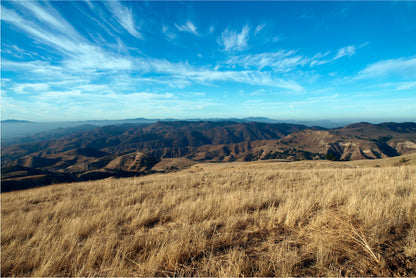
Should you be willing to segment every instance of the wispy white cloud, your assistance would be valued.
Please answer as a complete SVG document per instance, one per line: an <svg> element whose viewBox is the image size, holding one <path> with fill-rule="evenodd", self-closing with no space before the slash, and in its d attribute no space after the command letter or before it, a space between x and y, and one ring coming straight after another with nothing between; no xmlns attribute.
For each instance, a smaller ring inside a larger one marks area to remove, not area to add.
<svg viewBox="0 0 416 278"><path fill-rule="evenodd" d="M110 92L114 92L113 91L108 85L104 84L83 84L74 87L75 90L78 90L82 92L91 92L101 94Z"/></svg>
<svg viewBox="0 0 416 278"><path fill-rule="evenodd" d="M295 92L299 92L303 91L303 87L296 82L291 80L286 80L279 78L275 78L271 73L254 71L215 71L208 70L204 71L199 71L187 73L187 77L196 81L205 82L220 81L224 81L248 84L251 85L255 85L275 87L287 89L291 90Z"/></svg>
<svg viewBox="0 0 416 278"><path fill-rule="evenodd" d="M200 34L197 31L197 27L194 25L192 21L188 20L185 24L181 25L175 24L176 28L180 31L184 32L188 32L198 36Z"/></svg>
<svg viewBox="0 0 416 278"><path fill-rule="evenodd" d="M160 77L156 78L146 77L139 77L133 78L128 82L132 83L151 84L155 84L167 86L171 88L176 88L183 89L192 85L192 82L183 78L179 78L177 77L173 78L169 76L165 77Z"/></svg>
<svg viewBox="0 0 416 278"><path fill-rule="evenodd" d="M64 113L82 114L83 109L90 108L97 117L122 117L137 116L137 111L146 111L150 116L154 111L173 110L182 113L197 107L205 107L209 97L217 97L222 85L227 88L234 87L237 92L227 92L231 96L238 97L238 91L244 88L247 100L263 94L265 106L270 105L270 111L276 111L272 100L282 101L282 107L289 104L283 98L307 100L302 108L311 107L332 98L337 105L342 106L342 94L352 87L362 87L363 95L368 96L368 88L374 85L386 100L388 95L410 95L416 87L416 57L369 61L367 57L358 56L360 45L347 44L315 54L306 54L304 44L297 50L283 50L278 42L288 32L281 28L281 35L269 24L221 26L215 18L211 21L191 21L184 17L175 22L162 21L154 16L166 12L148 9L144 14L134 12L141 7L126 1L106 1L102 3L86 0L86 3L74 2L66 12L60 12L65 8L52 1L7 1L2 4L2 22L6 37L2 44L2 72L6 78L2 78L2 101L11 109L25 115L46 115L44 111L48 111L49 115ZM350 67L343 68L342 73L336 69L335 62L345 61L356 56L359 63L373 62L357 73ZM115 104L127 113L122 115L106 115ZM324 83L335 87L333 92L314 93ZM149 33L148 45L133 38L141 38ZM335 74L328 73L325 67L317 66L332 63L330 70ZM172 42L171 49L161 50L167 43L165 39ZM322 96L322 100L306 98L313 95ZM379 78L380 84L371 80L357 80ZM387 82L391 84L383 88L379 87ZM253 110L262 110L254 104ZM291 103L299 107L302 103ZM352 86L345 89L345 83ZM196 98L204 99L200 103Z"/></svg>
<svg viewBox="0 0 416 278"><path fill-rule="evenodd" d="M87 4L91 10L94 10L95 6L93 4L90 0L84 0Z"/></svg>
<svg viewBox="0 0 416 278"><path fill-rule="evenodd" d="M58 66L51 65L50 63L41 61L19 62L12 61L6 60L2 60L2 71L7 72L21 72L31 74L36 74L41 75L49 78L45 78L47 79L59 77L62 77L64 73L64 69L62 67Z"/></svg>
<svg viewBox="0 0 416 278"><path fill-rule="evenodd" d="M22 1L15 2L19 4L26 9L41 22L47 26L52 29L58 30L63 33L67 34L69 36L78 36L78 34L72 26L64 20L56 10L49 6L49 7L42 6L36 2Z"/></svg>
<svg viewBox="0 0 416 278"><path fill-rule="evenodd" d="M405 78L416 78L416 57L411 57L409 58L403 58L384 60L379 61L375 63L369 65L365 68L363 70L359 71L357 77L358 79L371 78L385 77L390 76L399 76Z"/></svg>
<svg viewBox="0 0 416 278"><path fill-rule="evenodd" d="M243 105L250 106L254 105L258 108L260 107L263 109L276 109L276 107L287 109L288 108L292 109L293 108L300 108L307 107L311 105L322 104L329 104L342 103L342 100L346 100L344 98L340 98L339 94L332 94L330 95L314 97L309 97L301 100L291 101L272 101L263 98L259 99L251 99L244 102Z"/></svg>
<svg viewBox="0 0 416 278"><path fill-rule="evenodd" d="M314 55L311 59L313 61L319 60L325 57L327 57L330 53L330 51L325 52L327 53L318 53Z"/></svg>
<svg viewBox="0 0 416 278"><path fill-rule="evenodd" d="M347 46L338 50L337 54L336 55L333 59L334 60L336 60L342 57L346 56L350 57L355 54L356 48L355 46Z"/></svg>
<svg viewBox="0 0 416 278"><path fill-rule="evenodd" d="M133 36L140 39L144 39L141 33L137 30L137 26L135 25L134 18L132 11L128 8L122 5L120 2L116 1L107 1L106 3L109 8L110 11L112 12L116 19L119 24L129 33Z"/></svg>
<svg viewBox="0 0 416 278"><path fill-rule="evenodd" d="M398 90L406 90L414 88L416 88L416 81L412 81L414 82L404 82L397 87Z"/></svg>
<svg viewBox="0 0 416 278"><path fill-rule="evenodd" d="M86 49L76 55L73 59L69 59L64 62L64 64L66 67L75 71L85 70L89 69L94 70L107 70L111 71L126 70L131 70L133 67L133 62L132 60L121 55L111 54L98 48L92 48L86 47ZM94 50L94 52L87 51L89 49Z"/></svg>
<svg viewBox="0 0 416 278"><path fill-rule="evenodd" d="M257 54L252 54L236 56L231 56L226 63L230 65L238 65L246 69L254 68L261 70L265 68L270 68L275 71L282 72L287 72L294 69L298 66L302 66L309 62L308 58L301 55L295 55L296 51L292 50L288 51L284 50L281 50L277 52L268 52Z"/></svg>
<svg viewBox="0 0 416 278"><path fill-rule="evenodd" d="M49 31L45 30L32 21L27 20L18 14L13 10L11 10L5 7L2 7L2 20L9 22L13 24L17 27L21 29L25 32L30 36L36 39L41 42L57 47L62 51L67 53L73 51L75 47L73 42L64 36L55 34Z"/></svg>
<svg viewBox="0 0 416 278"><path fill-rule="evenodd" d="M229 82L242 83L252 85L258 85L283 88L298 92L302 91L303 87L296 82L291 80L285 80L281 78L277 78L270 72L260 72L256 70L252 70L232 71L228 70L222 71L205 67L198 67L192 66L187 63L172 63L166 60L149 59L141 63L146 67L142 69L150 72L154 72L163 74L167 74L169 79L178 80L187 80L195 83L206 84L214 82Z"/></svg>
<svg viewBox="0 0 416 278"><path fill-rule="evenodd" d="M240 32L235 31L227 29L222 32L221 37L218 38L218 43L223 46L225 51L230 52L237 51L241 51L247 48L248 46L249 35L250 27L247 25L245 25Z"/></svg>
<svg viewBox="0 0 416 278"><path fill-rule="evenodd" d="M35 57L33 56L38 56L38 54L34 52L23 49L15 45L2 45L1 50L2 53L7 54L16 58L22 59L27 58L32 59Z"/></svg>
<svg viewBox="0 0 416 278"><path fill-rule="evenodd" d="M137 103L143 103L161 100L170 100L174 98L174 94L168 92L159 94L155 93L143 92L121 93L117 92L110 87L106 87L105 85L100 85L105 87L102 88L102 93L98 94L94 91L88 90L88 87L81 88L82 86L66 90L48 90L31 97L34 102L43 101L47 103L58 103L67 106L67 104L76 103L82 105L89 105L101 102L107 105L111 105L125 103L126 100L137 105ZM96 85L87 85L91 87Z"/></svg>
<svg viewBox="0 0 416 278"><path fill-rule="evenodd" d="M356 51L356 46L347 46L338 50L336 54L332 58L328 58L330 51L323 53L318 53L311 58L298 54L298 51L292 50L280 50L276 52L266 52L254 54L240 55L230 55L225 64L233 66L240 66L246 69L256 69L261 70L269 68L277 72L288 72L300 67L310 64L310 66L322 65L339 59L343 57L351 57Z"/></svg>
<svg viewBox="0 0 416 278"><path fill-rule="evenodd" d="M337 53L331 58L327 58L331 52L329 51L323 54L319 53L312 57L311 60L310 65L313 66L321 65L329 63L339 59L343 57L350 57L355 54L357 47L353 45L349 46L348 46L338 49ZM361 47L363 46L358 46Z"/></svg>
<svg viewBox="0 0 416 278"><path fill-rule="evenodd" d="M245 57L235 57L233 62L242 66L245 70L221 70L208 66L193 66L186 62L173 63L167 60L147 57L130 57L125 47L118 42L119 48L123 48L124 54L112 52L95 43L90 42L73 28L57 11L36 3L26 5L22 16L13 10L3 7L2 19L14 25L41 44L50 46L54 51L63 54L60 62L40 61L33 61L19 62L7 60L2 61L3 71L22 71L27 75L44 83L35 82L33 86L23 82L20 86L9 85L8 89L14 89L16 93L36 93L44 97L56 94L61 96L60 101L66 97L77 97L84 98L90 95L103 96L113 92L116 85L121 92L134 91L137 85L143 83L155 83L173 88L183 88L196 84L216 86L218 82L230 82L246 84L254 86L266 86L286 89L297 92L303 91L303 87L295 81L278 77L270 72L259 72L258 69L269 67L276 71L287 71L299 64L304 64L304 57L296 55L292 52L269 53L249 55ZM247 24L238 32L226 30L221 35L221 42L226 51L232 51L246 49L250 28ZM141 35L135 28L131 11L123 6L118 2L105 3L113 13L120 24L132 35ZM189 20L185 25L176 26L180 31L198 34L197 27ZM64 90L55 83L59 80L66 80L71 90ZM114 87L95 83L93 80L100 80L102 77L113 83ZM171 33L167 26L162 26L162 31L167 36ZM136 77L125 75L124 71L137 73ZM124 22L118 17L126 15ZM87 81L80 82L80 78L86 78ZM264 27L258 26L258 31ZM212 25L210 31L214 32ZM119 80L124 80L122 85Z"/></svg>
<svg viewBox="0 0 416 278"><path fill-rule="evenodd" d="M256 90L250 93L251 96L259 96L264 95L265 91L265 89L260 89Z"/></svg>
<svg viewBox="0 0 416 278"><path fill-rule="evenodd" d="M205 92L187 92L183 94L183 95L191 97L194 96L200 97L204 97L208 94Z"/></svg>
<svg viewBox="0 0 416 278"><path fill-rule="evenodd" d="M68 117L75 120L81 120L100 119L104 117L116 119L137 117L138 110L143 117L183 117L192 115L192 111L197 111L217 104L210 99L205 98L201 95L197 98L182 100L175 94L168 92L159 93L141 92L137 92L126 94L110 91L101 94L97 94L91 91L84 91L79 88L64 90L49 90L36 95L25 98L18 99L5 96L2 100L7 102L7 110L2 108L2 116L18 118L27 118L33 120L46 120L51 121L64 120L68 120ZM120 109L113 109L115 105Z"/></svg>
<svg viewBox="0 0 416 278"><path fill-rule="evenodd" d="M254 32L254 35L256 35L262 30L263 30L266 25L264 24L261 24L257 25L257 26Z"/></svg>
<svg viewBox="0 0 416 278"><path fill-rule="evenodd" d="M173 33L169 27L165 25L163 25L162 28L162 32L165 36L167 40L173 40L178 36L174 33Z"/></svg>
<svg viewBox="0 0 416 278"><path fill-rule="evenodd" d="M65 26L62 30L58 29L53 31L42 27L32 20L28 16L24 18L12 10L2 7L2 19L13 24L38 41L49 46L65 55L61 63L66 67L74 71L82 71L86 69L101 70L99 69L110 70L118 70L131 69L132 63L129 59L118 54L111 53L98 46L91 43L74 30L73 28L58 15L55 15L56 11L50 13L41 7L34 5L28 5L27 9L33 12L36 17L40 18L44 21L49 23L56 22L60 22L60 26ZM24 67L36 68L38 72L52 67L45 62L23 62L21 66ZM11 66L18 67L17 63L9 62L5 66Z"/></svg>
<svg viewBox="0 0 416 278"><path fill-rule="evenodd" d="M383 94L390 93L393 91L401 91L416 88L416 81L397 81L399 82L394 82L376 83L369 86L368 89L373 90L375 87L378 94L377 96L378 96L383 93Z"/></svg>
<svg viewBox="0 0 416 278"><path fill-rule="evenodd" d="M271 38L271 42L276 43L282 40L281 36L280 35L276 35Z"/></svg>
<svg viewBox="0 0 416 278"><path fill-rule="evenodd" d="M139 101L146 101L155 100L166 99L170 99L174 98L174 94L168 92L160 94L151 93L147 92L138 92L134 93L128 94L121 96L118 94L112 95L110 96L116 98L125 96L123 97L129 98L133 100L133 98L136 102Z"/></svg>
<svg viewBox="0 0 416 278"><path fill-rule="evenodd" d="M45 83L19 83L21 84L17 84L14 88L14 91L19 94L25 94L33 92L40 92L49 90L49 85Z"/></svg>
<svg viewBox="0 0 416 278"><path fill-rule="evenodd" d="M194 83L200 84L211 85L217 82L229 82L285 88L298 92L304 90L297 82L274 77L270 72L259 72L255 70L231 71L230 70L222 71L205 67L200 67L192 66L187 63L172 63L166 60L162 60L149 58L138 58L131 61L126 59L126 65L123 65L123 60L109 60L104 57L100 69L117 70L129 69L137 72L158 74L158 77L138 77L134 78L122 76L118 73L114 74L109 74L109 80L114 80L114 84L118 84L116 80L124 80L127 87L131 87L138 83L156 83L166 85L175 88L184 88ZM6 60L2 62L4 70L8 71L13 70L17 71L21 70L39 76L50 76L54 81L59 74L63 79L69 80L73 79L79 83L79 78L92 73L82 72L78 75L73 75L72 68L76 69L78 66L77 60L72 60L63 66L53 66L46 62L15 62ZM87 57L79 63L83 62L83 68L86 69L94 66L99 59L94 56L90 62ZM90 89L95 88L99 92L103 88L93 87L89 87Z"/></svg>

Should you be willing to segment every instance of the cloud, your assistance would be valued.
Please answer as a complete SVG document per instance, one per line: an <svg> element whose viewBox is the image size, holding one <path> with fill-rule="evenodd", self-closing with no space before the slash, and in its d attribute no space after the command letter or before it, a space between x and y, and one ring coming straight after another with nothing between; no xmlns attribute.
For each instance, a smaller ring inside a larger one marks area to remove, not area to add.
<svg viewBox="0 0 416 278"><path fill-rule="evenodd" d="M224 50L228 52L241 51L247 48L248 46L247 41L248 43L250 27L246 24L242 29L240 33L228 29L224 30L221 36L218 40L218 43L223 46L224 46Z"/></svg>
<svg viewBox="0 0 416 278"><path fill-rule="evenodd" d="M204 92L193 92L188 94L192 94L193 96L204 97L206 96L206 93Z"/></svg>
<svg viewBox="0 0 416 278"><path fill-rule="evenodd" d="M139 77L133 78L129 81L132 83L138 83L142 84L147 83L151 83L155 84L168 86L172 88L178 88L182 89L192 85L192 82L183 78L173 78L169 76L165 77L159 77L155 78L149 77Z"/></svg>
<svg viewBox="0 0 416 278"><path fill-rule="evenodd" d="M146 73L157 74L158 78L146 78L145 82L155 82L167 84L176 84L183 85L182 87L188 86L194 83L206 85L211 85L215 82L232 82L253 85L258 85L284 88L299 92L304 88L294 81L277 78L270 72L260 72L256 70L249 70L235 71L227 70L223 71L204 66L200 67L193 66L187 63L180 62L178 63L173 63L167 60L163 60L152 58L135 59L134 70Z"/></svg>
<svg viewBox="0 0 416 278"><path fill-rule="evenodd" d="M403 81L399 81L397 82L391 82L381 83L377 83L371 86L370 88L377 88L377 93L383 93L395 91L399 90L400 91L407 90L411 89L416 88L416 81L407 81L409 82ZM378 89L379 88L381 88L382 89Z"/></svg>
<svg viewBox="0 0 416 278"><path fill-rule="evenodd" d="M175 24L176 28L180 31L184 32L188 32L198 36L199 34L195 25L189 20L183 25L179 25Z"/></svg>
<svg viewBox="0 0 416 278"><path fill-rule="evenodd" d="M138 92L140 93L135 93L124 95L124 96L129 98L134 99L137 101L147 101L152 100L167 99L171 99L175 96L171 93L166 92L168 93L159 94L144 92ZM121 96L119 95L114 96L117 98Z"/></svg>
<svg viewBox="0 0 416 278"><path fill-rule="evenodd" d="M350 57L355 54L357 47L353 45L352 46L348 46L338 49L337 53L331 58L324 59L322 58L327 57L330 53L330 51L327 52L323 54L319 53L312 57L311 60L310 65L313 66L326 64L334 61L339 59L343 57ZM363 44L358 47L359 48L367 44Z"/></svg>
<svg viewBox="0 0 416 278"><path fill-rule="evenodd" d="M342 57L346 56L350 57L355 53L356 47L354 46L346 46L348 47L344 47L340 49L339 49L336 55L333 59L334 60L336 60Z"/></svg>
<svg viewBox="0 0 416 278"><path fill-rule="evenodd" d="M167 40L173 40L177 37L175 33L172 32L168 26L163 25L162 28L162 32L165 36Z"/></svg>
<svg viewBox="0 0 416 278"><path fill-rule="evenodd" d="M102 93L113 92L113 91L108 85L104 84L82 84L84 85L75 86L74 89L83 92L87 92Z"/></svg>
<svg viewBox="0 0 416 278"><path fill-rule="evenodd" d="M303 91L303 87L296 82L291 80L284 80L280 78L274 78L272 74L270 73L254 71L213 71L208 70L204 71L200 71L190 72L186 74L187 78L199 82L225 81L229 81L238 83L242 83L252 85L257 85L275 87L287 89L297 92Z"/></svg>
<svg viewBox="0 0 416 278"><path fill-rule="evenodd" d="M394 76L399 76L405 78L416 78L416 57L411 57L409 58L403 58L384 60L379 61L375 63L371 64L359 72L357 76L358 79L371 78L383 77Z"/></svg>
<svg viewBox="0 0 416 278"><path fill-rule="evenodd" d="M84 38L52 8L48 11L41 7L32 3L25 4L28 2L21 2L21 6L22 4L28 12L24 13L24 16L19 15L13 10L3 7L2 8L2 20L11 23L26 33L30 37L41 43L51 46L50 50L58 51L70 57L73 57L82 52L86 54L92 53L103 50L101 48L94 45ZM33 17L34 17L44 23L49 23L45 26L38 23Z"/></svg>
<svg viewBox="0 0 416 278"><path fill-rule="evenodd" d="M397 87L397 90L406 90L414 88L416 88L416 81L412 81L414 82L404 82Z"/></svg>
<svg viewBox="0 0 416 278"><path fill-rule="evenodd" d="M73 59L69 59L64 61L64 65L69 69L76 71L82 71L87 69L98 70L107 70L112 71L127 70L131 70L133 67L133 62L132 60L117 54L111 54L98 48L92 48L86 47L86 49L77 54ZM90 53L89 49L93 50Z"/></svg>
<svg viewBox="0 0 416 278"><path fill-rule="evenodd" d="M257 25L256 29L254 31L254 35L256 35L262 30L263 30L264 27L266 27L266 24L260 24L258 25Z"/></svg>
<svg viewBox="0 0 416 278"><path fill-rule="evenodd" d="M89 85L76 87L71 89L63 90L52 90L44 91L36 95L31 96L32 101L43 101L52 104L58 103L67 106L73 103L84 105L88 105L96 103L104 103L107 105L112 105L128 102L137 104L140 103L150 102L160 100L169 100L174 98L174 94L166 92L161 94L145 92L121 93L116 90L113 90L110 86L91 84ZM92 90L88 90L88 86L92 87L97 86L103 91L99 94Z"/></svg>
<svg viewBox="0 0 416 278"><path fill-rule="evenodd" d="M123 6L120 2L116 1L107 1L106 3L110 11L112 12L116 19L119 24L129 33L133 36L140 39L144 39L141 33L136 30L136 27L132 11L128 8Z"/></svg>
<svg viewBox="0 0 416 278"><path fill-rule="evenodd" d="M56 47L62 52L67 54L72 53L78 49L76 44L73 42L79 40L79 34L73 34L72 39L68 37L61 32L57 33L54 33L43 28L38 25L34 22L26 19L17 14L15 11L2 7L2 20L9 22L13 24L24 31L30 36L34 38L40 42Z"/></svg>
<svg viewBox="0 0 416 278"><path fill-rule="evenodd" d="M68 69L78 72L88 69L97 70L127 70L132 68L132 61L128 58L107 51L100 47L89 42L78 33L53 10L50 13L39 6L32 4L25 6L27 10L32 11L34 16L50 24L60 22L59 26L63 26L63 30L59 29L53 31L39 25L34 21L30 19L30 14L24 18L12 10L2 7L2 20L9 22L13 24L35 39L39 42L53 47L54 50L62 53L65 55L62 60L62 65ZM43 70L52 67L45 62L39 62L35 63L31 62L23 62L22 67L35 67L39 73ZM7 66L17 66L16 63L10 62ZM61 66L60 71L63 71Z"/></svg>
<svg viewBox="0 0 416 278"><path fill-rule="evenodd" d="M19 83L21 84L17 84L14 88L14 91L18 94L25 94L35 92L40 92L45 91L50 89L49 85L45 83Z"/></svg>
<svg viewBox="0 0 416 278"><path fill-rule="evenodd" d="M93 4L90 0L84 0L87 4L91 10L94 10L95 6Z"/></svg>
<svg viewBox="0 0 416 278"><path fill-rule="evenodd" d="M40 94L18 99L6 96L2 99L7 105L7 110L2 108L2 115L9 117L30 119L35 121L68 120L68 118L75 120L85 120L109 118L117 119L137 117L138 110L143 117L174 117L195 116L192 111L216 105L212 100L204 98L187 99L185 100L178 98L175 94L168 92L161 93L137 92L126 94L113 92L109 92L101 94L96 94L92 92L84 92L77 88L65 90L52 90L44 92ZM117 107L120 109L113 109Z"/></svg>
<svg viewBox="0 0 416 278"><path fill-rule="evenodd" d="M230 65L238 65L246 69L254 68L261 70L265 68L270 68L275 71L282 72L287 72L294 69L298 66L302 66L309 62L309 58L299 55L295 55L296 51L292 50L288 51L284 50L281 50L277 52L268 52L257 54L252 54L237 56L231 56L226 63Z"/></svg>
<svg viewBox="0 0 416 278"><path fill-rule="evenodd" d="M264 95L265 91L265 89L260 89L256 90L250 93L251 96L259 96Z"/></svg>
<svg viewBox="0 0 416 278"><path fill-rule="evenodd" d="M318 53L311 58L312 61L318 60L328 56L330 53L330 51L326 51L328 52L321 54L323 53Z"/></svg>
<svg viewBox="0 0 416 278"><path fill-rule="evenodd" d="M168 74L168 78L172 80L188 80L195 83L204 84L208 84L212 82L229 82L242 83L252 85L260 85L265 86L278 87L293 90L291 91L300 92L304 88L294 81L288 80L284 80L280 78L275 78L271 72L260 72L256 70L230 71L231 70L222 71L205 67L196 67L192 66L187 63L172 63L166 60L151 59L143 63L147 66L148 71L164 74Z"/></svg>
<svg viewBox="0 0 416 278"><path fill-rule="evenodd" d="M1 52L7 54L16 58L22 59L27 58L33 59L35 57L33 56L38 56L38 54L34 52L23 49L15 45L2 45L1 50Z"/></svg>
<svg viewBox="0 0 416 278"><path fill-rule="evenodd" d="M255 36L256 35L267 25L263 24L261 24L257 26L254 32Z"/></svg>
<svg viewBox="0 0 416 278"><path fill-rule="evenodd" d="M44 23L49 27L60 31L61 32L65 33L70 36L78 36L77 32L73 28L73 27L64 20L54 8L48 7L48 10L34 2L25 1L19 2L19 1L15 3L17 3L26 9L30 11L30 13L34 16L40 21Z"/></svg>
<svg viewBox="0 0 416 278"><path fill-rule="evenodd" d="M63 80L78 82L80 78L85 77L91 80L95 77L107 75L107 81L112 82L118 86L125 86L129 89L140 83L156 83L172 87L183 88L192 85L192 83L211 85L216 82L229 82L285 88L298 92L304 90L299 84L293 81L276 78L269 72L259 72L255 70L231 71L230 70L222 71L205 67L196 67L182 62L178 63L174 63L164 60L149 58L138 58L131 60L116 59L112 60L103 56L100 67L100 69L107 71L102 73L86 72L86 68L93 68L100 60L95 56L101 53L97 53L90 57L86 57L82 60L70 60L63 66L53 66L46 62L24 62L2 61L4 71L22 71L42 79L54 81L58 75ZM123 70L128 69L133 72L139 72L142 74L156 74L158 77L137 77L133 78L128 75L124 76L122 72L118 73L111 73L115 70ZM80 63L85 71L73 71L72 68L77 69ZM97 92L103 88L96 87ZM124 84L120 84L120 80L123 80ZM75 72L80 72L76 76Z"/></svg>
<svg viewBox="0 0 416 278"><path fill-rule="evenodd" d="M276 35L272 37L271 40L273 43L276 43L282 40L281 36L280 35Z"/></svg>
<svg viewBox="0 0 416 278"><path fill-rule="evenodd" d="M280 50L276 52L265 52L256 54L238 55L231 55L225 63L234 66L240 66L246 69L255 69L262 70L268 68L278 72L288 72L300 66L304 66L310 62L310 66L322 65L339 59L343 57L350 57L355 54L357 47L353 46L345 46L347 47L340 48L332 58L328 58L330 51L323 54L319 53L310 58L302 55L296 55L297 51L293 50ZM237 45L235 37L228 45L224 44L226 50L230 51L238 49L243 50ZM230 43L235 41L234 48L231 47L233 43ZM247 44L241 44L242 46Z"/></svg>
<svg viewBox="0 0 416 278"><path fill-rule="evenodd" d="M174 63L164 59L158 59L144 56L132 57L128 54L128 49L119 42L124 54L111 52L104 38L101 39L103 46L98 42L91 42L79 33L55 10L48 6L33 3L24 7L19 14L15 11L3 7L1 19L15 26L21 30L28 36L36 40L41 49L48 45L48 51L55 53L56 60L20 61L2 60L2 69L6 72L20 72L21 84L19 80L15 80L6 88L18 98L17 94L26 94L48 102L52 103L48 98L63 102L69 100L76 102L77 97L81 103L99 101L102 96L107 100L114 96L113 102L117 103L114 97L123 94L130 94L139 88L144 88L152 82L157 91L162 87L183 88L198 84L214 86L222 82L229 82L245 84L253 86L264 86L287 89L298 93L304 88L295 81L283 79L270 72L259 72L254 65L259 62L263 68L267 66L267 55L273 61L280 59L280 68L276 63L268 66L283 71L299 63L300 58L291 53L284 59L284 52L277 55L265 54L261 56L252 55L246 58L238 57L236 61L246 70L221 70L208 66L194 66L186 62L180 62ZM222 34L222 42L227 52L247 48L249 28L247 24L238 32L225 30ZM113 13L120 24L133 35L138 34L133 23L132 12L117 2L105 3ZM197 27L189 20L183 25L175 27L180 31L198 34ZM167 26L162 26L162 31L169 40L169 34L174 35ZM151 95L142 94L134 96L143 99L150 99ZM123 14L127 15L123 22L119 17ZM170 99L156 94L159 98L165 100ZM36 80L32 86L30 80ZM210 31L214 32L213 26Z"/></svg>
<svg viewBox="0 0 416 278"><path fill-rule="evenodd" d="M45 79L56 79L56 77L61 78L64 74L65 69L59 66L54 66L47 62L40 61L18 62L6 60L2 60L1 65L2 63L2 71L7 72L16 72L27 73L30 75L40 75L47 78Z"/></svg>

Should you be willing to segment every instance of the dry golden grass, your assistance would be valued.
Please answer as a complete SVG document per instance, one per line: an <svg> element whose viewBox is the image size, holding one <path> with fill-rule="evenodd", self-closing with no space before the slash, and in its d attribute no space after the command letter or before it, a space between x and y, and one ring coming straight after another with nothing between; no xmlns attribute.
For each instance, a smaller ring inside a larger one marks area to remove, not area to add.
<svg viewBox="0 0 416 278"><path fill-rule="evenodd" d="M57 185L1 195L1 276L341 276L416 276L416 166L357 166L353 163L311 162L282 163L276 162L256 163L200 164L180 172L125 179L110 179L99 181Z"/></svg>

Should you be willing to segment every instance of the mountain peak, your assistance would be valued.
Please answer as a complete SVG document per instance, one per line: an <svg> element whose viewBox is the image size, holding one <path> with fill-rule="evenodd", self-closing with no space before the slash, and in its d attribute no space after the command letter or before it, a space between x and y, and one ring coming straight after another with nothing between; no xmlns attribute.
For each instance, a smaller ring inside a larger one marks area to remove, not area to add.
<svg viewBox="0 0 416 278"><path fill-rule="evenodd" d="M8 119L7 120L3 120L0 122L5 123L28 123L31 121L24 120Z"/></svg>

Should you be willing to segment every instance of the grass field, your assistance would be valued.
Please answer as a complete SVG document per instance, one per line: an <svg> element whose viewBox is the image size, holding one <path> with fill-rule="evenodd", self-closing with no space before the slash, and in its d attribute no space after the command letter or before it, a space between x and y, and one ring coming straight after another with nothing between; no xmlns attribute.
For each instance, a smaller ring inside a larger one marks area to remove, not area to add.
<svg viewBox="0 0 416 278"><path fill-rule="evenodd" d="M123 179L109 179L98 181L57 185L17 192L1 194L1 276L341 276L416 276L416 175L415 156L409 156L403 160L380 160L369 162L333 162L319 161L286 163L282 162L262 162L211 164L200 164L178 172Z"/></svg>

